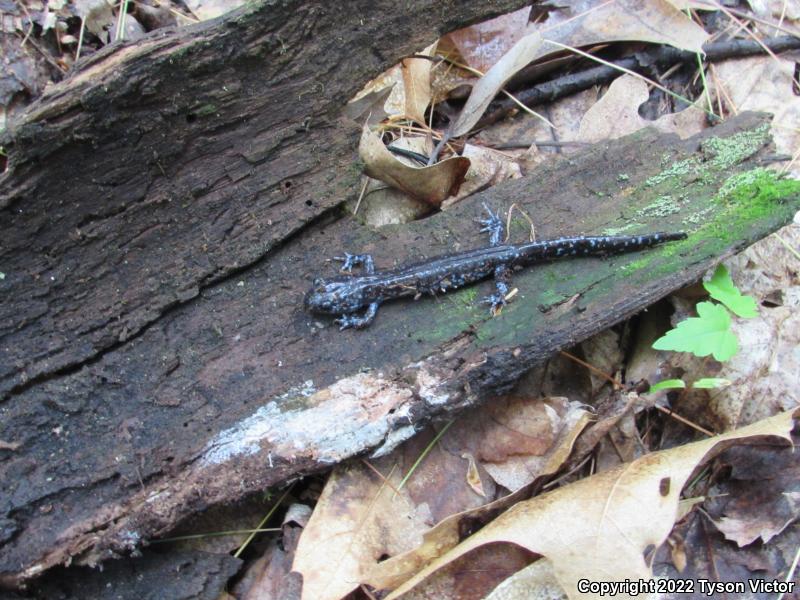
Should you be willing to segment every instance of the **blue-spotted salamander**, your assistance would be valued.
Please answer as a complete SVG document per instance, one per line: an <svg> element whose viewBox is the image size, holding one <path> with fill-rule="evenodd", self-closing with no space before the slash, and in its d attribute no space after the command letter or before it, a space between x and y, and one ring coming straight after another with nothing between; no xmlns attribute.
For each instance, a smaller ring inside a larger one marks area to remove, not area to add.
<svg viewBox="0 0 800 600"><path fill-rule="evenodd" d="M482 301L490 305L493 315L505 304L512 269L554 259L590 256L602 256L614 253L637 251L664 242L686 239L686 233L655 233L632 236L589 236L569 237L519 244L500 244L505 227L499 217L484 205L489 215L482 222L481 232L489 232L490 246L433 258L426 261L376 272L371 255L346 255L334 259L344 262L341 271L349 275L327 279L316 278L304 301L305 307L310 311L340 316L336 321L342 329L367 327L374 319L380 303L394 298L442 293L474 283L494 275L497 291ZM363 275L350 275L353 267L363 266Z"/></svg>

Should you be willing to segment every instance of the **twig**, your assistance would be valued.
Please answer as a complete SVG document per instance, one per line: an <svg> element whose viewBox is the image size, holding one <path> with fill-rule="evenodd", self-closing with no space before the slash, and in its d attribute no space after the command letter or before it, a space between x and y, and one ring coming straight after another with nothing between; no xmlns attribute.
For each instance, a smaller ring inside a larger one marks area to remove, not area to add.
<svg viewBox="0 0 800 600"><path fill-rule="evenodd" d="M655 408L686 425L712 438L716 434L692 422L669 409L667 409L657 404L656 403Z"/></svg>
<svg viewBox="0 0 800 600"><path fill-rule="evenodd" d="M624 389L623 384L609 375L585 361L584 361L570 353L562 350L559 353L564 356L583 366L593 372L600 377L611 383L615 390L619 390Z"/></svg>
<svg viewBox="0 0 800 600"><path fill-rule="evenodd" d="M61 72L66 73L67 69L60 65L51 57L49 53L44 50L33 38L28 38L26 43L30 44L34 49L36 49L49 64ZM16 32L16 35L19 36L19 32Z"/></svg>

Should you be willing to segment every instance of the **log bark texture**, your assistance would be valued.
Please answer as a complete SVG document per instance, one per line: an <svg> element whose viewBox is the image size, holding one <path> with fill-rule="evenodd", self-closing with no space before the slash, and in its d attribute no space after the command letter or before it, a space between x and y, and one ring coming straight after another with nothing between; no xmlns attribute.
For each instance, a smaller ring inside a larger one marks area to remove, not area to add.
<svg viewBox="0 0 800 600"><path fill-rule="evenodd" d="M358 193L357 127L342 118L343 104L369 77L448 30L524 3L416 2L411 9L389 2L354 3L347 14L327 5L289 0L269 3L187 30L158 33L136 44L103 51L31 109L4 143L12 156L9 170L0 181L0 291L1 491L0 568L4 584L14 586L66 561L92 563L130 551L198 510L232 501L363 452L386 452L432 418L468 406L510 386L515 377L552 354L627 316L700 275L721 256L743 247L789 219L799 200L796 188L737 180L730 197L717 192L736 173L753 173L768 142L763 116L745 115L688 141L647 131L544 167L525 178L496 187L446 213L413 224L372 231L345 215L340 204ZM635 256L550 264L518 275L519 296L498 318L490 319L472 287L436 300L387 304L369 330L339 332L328 320L303 313L301 299L312 276L335 270L326 259L345 250L372 252L381 267L485 243L474 226L484 201L502 209L517 201L535 217L539 236L686 229L691 239Z"/></svg>

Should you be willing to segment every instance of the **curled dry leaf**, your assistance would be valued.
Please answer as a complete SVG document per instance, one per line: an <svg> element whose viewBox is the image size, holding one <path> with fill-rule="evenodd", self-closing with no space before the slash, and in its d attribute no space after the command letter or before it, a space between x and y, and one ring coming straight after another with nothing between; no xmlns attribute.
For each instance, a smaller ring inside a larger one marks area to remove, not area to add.
<svg viewBox="0 0 800 600"><path fill-rule="evenodd" d="M425 124L425 112L431 100L431 69L433 64L430 60L419 58L406 58L401 61L401 71L403 84L402 88L404 99L404 116L421 124ZM422 54L430 55L435 45L424 50Z"/></svg>
<svg viewBox="0 0 800 600"><path fill-rule="evenodd" d="M421 124L425 124L425 112L431 101L432 91L432 70L434 63L430 60L422 58L406 58L366 84L347 105L345 112L350 118L357 120L366 113L370 112L370 123L378 123L387 116L395 116L409 118ZM417 54L431 57L438 44L434 43Z"/></svg>
<svg viewBox="0 0 800 600"><path fill-rule="evenodd" d="M636 461L588 478L516 505L445 555L439 558L389 595L387 599L399 597L432 573L477 547L494 542L509 542L544 556L552 562L557 579L570 598L593 598L577 591L578 580L615 581L650 579L651 571L643 555L648 546L662 544L675 523L680 492L690 476L701 463L736 443L761 441L767 436L776 436L789 440L794 418L790 410L742 429L690 444L650 454Z"/></svg>
<svg viewBox="0 0 800 600"><path fill-rule="evenodd" d="M405 164L387 150L380 138L364 126L358 151L365 164L365 171L368 176L378 179L405 192L414 198L438 207L445 198L457 193L464 179L470 164L469 159L459 156L451 157L434 165L423 167L415 167Z"/></svg>

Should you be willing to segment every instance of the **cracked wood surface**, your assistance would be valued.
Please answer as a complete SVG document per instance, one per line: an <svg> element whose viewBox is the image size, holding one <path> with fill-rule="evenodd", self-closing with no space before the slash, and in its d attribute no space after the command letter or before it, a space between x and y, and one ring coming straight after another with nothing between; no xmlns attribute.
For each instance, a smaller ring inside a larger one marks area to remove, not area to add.
<svg viewBox="0 0 800 600"><path fill-rule="evenodd" d="M186 515L239 498L359 453L388 451L429 419L476 402L511 385L516 376L554 353L629 315L698 276L720 256L741 248L789 219L799 200L796 193L773 201L769 211L747 212L745 202L711 200L729 175L754 168L765 142L761 117L748 114L685 142L648 131L543 167L526 178L501 185L427 220L372 232L334 208L356 192L355 129L339 120L340 104L361 81L334 82L300 102L313 74L338 69L364 81L431 31L431 18L405 16L390 23L405 30L379 46L390 57L331 55L338 35L320 7L285 3L286 14L243 13L198 30L220 44L209 49L187 37L154 36L143 43L94 60L84 68L101 72L55 89L16 132L12 169L3 179L3 290L0 326L4 398L0 440L18 447L2 450L1 573L8 586L71 559L92 563L125 551L167 531ZM539 236L687 229L689 241L635 255L549 264L517 274L518 298L495 320L474 299L490 287L475 286L438 299L388 303L368 330L340 332L326 319L303 313L300 302L312 276L335 270L325 259L344 250L372 252L380 267L486 243L474 224L484 200L500 210L517 201L534 218ZM713 173L666 168L666 163L714 164L714 146L701 140L730 139L761 130L759 142ZM365 25L353 25L357 40L371 40L359 27L379 29L393 9L364 4ZM314 60L298 60L298 41L312 34L319 42L305 49ZM656 215L653 208L663 195L674 199L675 210ZM257 85L243 76L249 69L264 78ZM223 66L213 56L232 46ZM217 113L202 108L213 100Z"/></svg>

